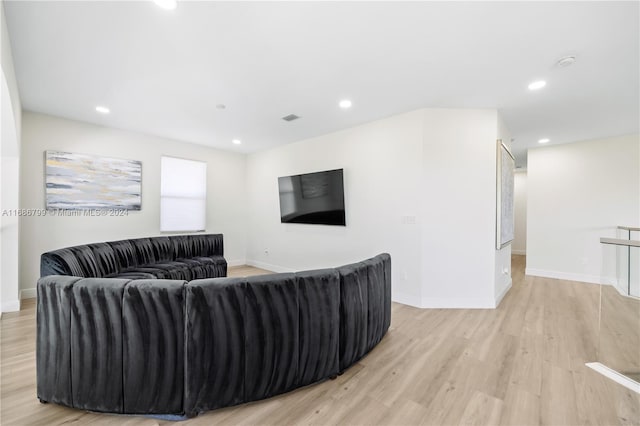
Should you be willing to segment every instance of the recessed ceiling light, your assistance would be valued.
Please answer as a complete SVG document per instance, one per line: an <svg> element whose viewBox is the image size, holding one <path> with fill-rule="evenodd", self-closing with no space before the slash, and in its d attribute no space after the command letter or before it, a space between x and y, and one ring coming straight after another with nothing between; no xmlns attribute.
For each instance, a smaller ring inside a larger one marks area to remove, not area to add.
<svg viewBox="0 0 640 426"><path fill-rule="evenodd" d="M574 56L567 56L557 60L559 61L555 64L559 67L566 67L571 65L576 62L576 57Z"/></svg>
<svg viewBox="0 0 640 426"><path fill-rule="evenodd" d="M242 143L241 140L237 139L233 139L232 142L232 143L236 145L240 145Z"/></svg>
<svg viewBox="0 0 640 426"><path fill-rule="evenodd" d="M339 103L340 108L347 109L351 107L352 106L352 102L350 100L346 99L342 100Z"/></svg>
<svg viewBox="0 0 640 426"><path fill-rule="evenodd" d="M110 109L104 106L96 106L95 110L100 113L104 114L108 114L110 113Z"/></svg>
<svg viewBox="0 0 640 426"><path fill-rule="evenodd" d="M177 0L153 0L156 5L163 9L168 10L172 10L176 9L177 5Z"/></svg>
<svg viewBox="0 0 640 426"><path fill-rule="evenodd" d="M548 138L543 138L538 140L538 143L543 144L550 142L550 139Z"/></svg>
<svg viewBox="0 0 640 426"><path fill-rule="evenodd" d="M528 85L528 89L531 90L538 90L546 86L546 81L540 80L532 82Z"/></svg>

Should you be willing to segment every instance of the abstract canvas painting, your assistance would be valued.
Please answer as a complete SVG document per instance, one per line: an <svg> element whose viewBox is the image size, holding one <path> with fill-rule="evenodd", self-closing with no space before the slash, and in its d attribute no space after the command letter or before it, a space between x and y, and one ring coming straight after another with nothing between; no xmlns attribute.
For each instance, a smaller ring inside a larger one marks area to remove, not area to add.
<svg viewBox="0 0 640 426"><path fill-rule="evenodd" d="M46 195L46 209L78 210L99 209L116 209L141 210L141 189L142 165L140 161L119 159L56 151L46 151L46 171L45 175Z"/></svg>
<svg viewBox="0 0 640 426"><path fill-rule="evenodd" d="M496 248L501 249L513 241L514 237L514 177L515 161L513 156L507 147L503 144L501 140L498 140L497 167L497 225Z"/></svg>

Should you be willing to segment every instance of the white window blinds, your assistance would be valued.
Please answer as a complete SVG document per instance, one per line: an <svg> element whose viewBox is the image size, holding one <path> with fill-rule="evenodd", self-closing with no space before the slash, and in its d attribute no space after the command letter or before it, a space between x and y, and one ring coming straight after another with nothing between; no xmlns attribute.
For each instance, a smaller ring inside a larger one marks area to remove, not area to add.
<svg viewBox="0 0 640 426"><path fill-rule="evenodd" d="M181 231L202 231L206 229L206 162L188 160L171 157L161 157L161 192L160 227L162 232Z"/></svg>

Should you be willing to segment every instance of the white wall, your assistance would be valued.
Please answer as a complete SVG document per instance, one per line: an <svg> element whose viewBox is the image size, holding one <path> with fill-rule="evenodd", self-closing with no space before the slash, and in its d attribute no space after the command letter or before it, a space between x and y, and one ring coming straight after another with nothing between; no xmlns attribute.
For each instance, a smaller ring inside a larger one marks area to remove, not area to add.
<svg viewBox="0 0 640 426"><path fill-rule="evenodd" d="M276 271L329 267L361 260L382 252L388 252L392 255L394 299L410 303L421 299L421 262L419 225L402 225L402 216L418 217L421 205L422 111L415 111L331 134L253 154L248 157L247 176L249 214L247 258L249 263ZM280 223L278 187L277 177L337 168L344 168L346 227Z"/></svg>
<svg viewBox="0 0 640 426"><path fill-rule="evenodd" d="M496 206L496 141L498 133L498 116L495 110L427 109L424 113L424 130L423 172L421 192L423 198L422 225L422 264L423 290L421 306L436 308L452 307L463 308L488 308L496 306L496 290L503 287L502 280L496 274Z"/></svg>
<svg viewBox="0 0 640 426"><path fill-rule="evenodd" d="M393 300L420 307L495 307L498 280L495 275L496 256L495 243L497 112L493 110L443 110L414 111L297 143L250 155L247 166L249 221L247 259L250 264L278 271L329 267L360 260L381 252L389 252L392 257ZM344 167L346 215L347 227L338 227L280 223L277 177L282 176Z"/></svg>
<svg viewBox="0 0 640 426"><path fill-rule="evenodd" d="M207 208L206 231L210 233L224 233L225 255L230 264L241 264L245 263L246 237L246 157L240 154L139 134L28 112L24 112L23 119L21 181L21 208L26 209L44 209L44 150L57 150L142 161L142 211L130 212L127 217L22 217L21 222L20 266L22 297L34 297L33 289L39 276L39 258L42 252L78 244L159 235L160 156L166 155L207 162Z"/></svg>
<svg viewBox="0 0 640 426"><path fill-rule="evenodd" d="M514 228L514 240L512 244L512 254L525 255L526 253L527 200L527 175L526 171L516 171L514 182L515 191L514 210L515 219Z"/></svg>
<svg viewBox="0 0 640 426"><path fill-rule="evenodd" d="M0 88L0 130L1 146L0 177L0 229L0 312L18 311L20 306L18 289L19 285L18 251L19 239L19 218L15 216L8 216L10 211L19 207L19 165L21 118L21 106L15 74L10 43L4 13L4 2L0 6L0 49L1 65Z"/></svg>
<svg viewBox="0 0 640 426"><path fill-rule="evenodd" d="M143 164L143 210L124 217L26 217L21 220L21 269L23 296L31 296L39 274L39 257L42 252L75 244L159 234L159 164L161 154L205 160L209 170L207 232L224 232L227 259L234 263L247 263L277 271L330 267L361 260L381 252L389 252L393 259L393 300L421 307L476 308L494 308L510 285L510 277L501 271L511 251L495 249L496 180L496 138L501 131L496 110L464 110L430 109L410 112L327 135L253 154L248 157L198 146L32 113L24 114L22 161L22 209L44 209L44 151L50 149L141 160ZM344 168L347 227L280 223L277 177L336 168Z"/></svg>
<svg viewBox="0 0 640 426"><path fill-rule="evenodd" d="M527 202L527 274L595 283L614 283L616 273L615 248L599 244L600 237L615 237L617 225L636 226L640 225L640 137L636 135L531 149L528 153Z"/></svg>

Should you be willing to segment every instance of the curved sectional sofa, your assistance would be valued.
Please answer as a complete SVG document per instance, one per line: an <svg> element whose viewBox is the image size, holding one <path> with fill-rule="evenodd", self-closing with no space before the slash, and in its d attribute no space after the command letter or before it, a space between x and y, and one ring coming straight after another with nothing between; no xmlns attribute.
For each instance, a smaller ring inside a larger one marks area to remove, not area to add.
<svg viewBox="0 0 640 426"><path fill-rule="evenodd" d="M386 253L361 262L330 269L235 278L179 279L133 279L129 276L89 278L58 273L72 270L48 254L43 256L43 272L55 270L58 274L42 276L37 285L37 393L39 400L87 410L112 413L193 416L204 411L266 398L340 374L374 348L389 328L391 315L391 258ZM67 253L87 253L69 247ZM65 254L66 264L73 263L73 258Z"/></svg>
<svg viewBox="0 0 640 426"><path fill-rule="evenodd" d="M227 263L223 256L223 234L200 234L132 239L75 246L44 253L41 257L41 277L51 275L66 275L84 277L136 279L170 279L187 280L227 276Z"/></svg>

